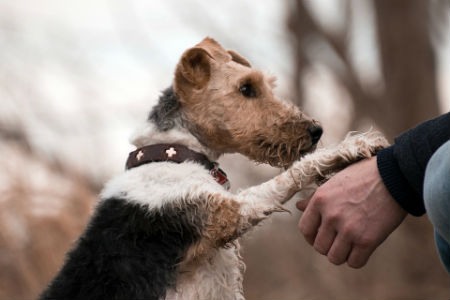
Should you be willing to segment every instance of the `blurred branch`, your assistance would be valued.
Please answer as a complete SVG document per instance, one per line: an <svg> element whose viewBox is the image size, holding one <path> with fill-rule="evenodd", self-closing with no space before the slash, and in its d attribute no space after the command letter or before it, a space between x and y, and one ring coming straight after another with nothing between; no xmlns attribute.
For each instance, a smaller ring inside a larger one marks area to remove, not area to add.
<svg viewBox="0 0 450 300"><path fill-rule="evenodd" d="M341 32L335 31L329 31L324 28L312 17L306 6L304 1L295 1L296 12L292 14L288 20L288 27L294 34L294 39L296 54L297 70L295 81L296 83L301 83L301 77L305 69L314 62L306 54L308 45L314 36L326 43L334 53L344 68L337 68L335 64L325 63L330 59L323 57L314 57L330 68L338 81L345 87L355 101L355 105L362 111L367 112L377 110L374 97L363 90L356 72L349 57L348 40L348 36L351 29L351 25L352 15L350 2L345 0L345 22ZM298 91L299 95L303 94L302 90ZM302 85L298 84L300 90L301 86ZM300 105L303 103L296 103Z"/></svg>
<svg viewBox="0 0 450 300"><path fill-rule="evenodd" d="M351 97L355 111L351 127L355 127L367 117L374 121L387 135L391 137L412 126L420 121L438 114L438 99L436 87L436 76L435 55L430 37L430 9L438 4L442 6L442 0L435 3L419 0L406 1L398 0L372 0L374 10L378 41L381 66L384 84L384 89L379 94L367 89L362 85L361 76L356 70L352 62L349 50L351 29L357 24L353 24L353 14L358 12L353 11L351 1L344 1L345 6L343 18L344 22L341 30L330 30L322 26L315 18L308 9L308 1L302 0L294 0L294 6L288 20L288 26L293 35L297 71L295 80L299 100L303 94L301 82L303 73L314 63L319 63L326 66L330 70L337 80L347 91ZM318 41L323 42L328 46L332 53L308 55L308 50ZM335 60L330 60L334 56Z"/></svg>
<svg viewBox="0 0 450 300"><path fill-rule="evenodd" d="M97 182L78 172L68 167L68 164L57 157L49 157L42 155L35 151L29 140L28 134L24 126L17 124L12 126L1 121L0 119L0 141L4 143L16 146L27 156L32 157L41 162L49 170L66 178L70 178L82 184L95 194L99 192L101 188L101 183Z"/></svg>
<svg viewBox="0 0 450 300"><path fill-rule="evenodd" d="M19 125L13 126L15 127L5 125L0 122L0 140L4 141L5 142L11 142L16 144L27 153L31 153L32 152L32 148L30 144L27 136L23 127Z"/></svg>

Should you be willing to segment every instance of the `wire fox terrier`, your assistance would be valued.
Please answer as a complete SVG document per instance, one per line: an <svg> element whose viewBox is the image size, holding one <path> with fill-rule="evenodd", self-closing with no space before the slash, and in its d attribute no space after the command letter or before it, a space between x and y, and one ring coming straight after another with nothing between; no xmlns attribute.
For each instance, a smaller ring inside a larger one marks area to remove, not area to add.
<svg viewBox="0 0 450 300"><path fill-rule="evenodd" d="M318 150L311 153L322 134L321 126L294 106L280 101L273 95L274 79L252 68L247 60L235 52L225 50L213 39L207 38L184 53L176 68L173 86L164 91L157 104L153 108L145 125L131 140L138 150L131 152L127 162L127 171L110 181L103 190L95 212L85 231L67 256L65 264L40 299L244 299L242 283L245 266L239 254L238 238L274 212L286 211L280 206L306 185L323 182L335 172L353 162L372 155L387 144L382 136L376 133L350 136L335 148ZM264 183L233 194L226 189L227 177L215 162L223 153L240 153L255 161L287 168L283 173Z"/></svg>

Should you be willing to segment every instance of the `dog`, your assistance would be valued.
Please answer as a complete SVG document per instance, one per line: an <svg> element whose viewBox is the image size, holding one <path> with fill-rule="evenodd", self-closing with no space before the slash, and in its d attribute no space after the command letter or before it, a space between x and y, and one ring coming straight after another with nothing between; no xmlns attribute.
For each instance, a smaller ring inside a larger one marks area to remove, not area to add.
<svg viewBox="0 0 450 300"><path fill-rule="evenodd" d="M272 94L276 80L251 67L248 61L236 52L225 49L213 39L206 38L198 44L184 52L176 68L172 85L163 92L144 125L131 139L137 149L129 154L125 172L106 184L91 220L74 247L68 254L64 265L45 291L41 295L41 299L244 299L242 284L245 266L239 254L239 238L274 212L287 211L281 205L304 187L325 181L337 171L354 162L373 155L387 144L381 134L351 135L335 148L314 150L322 134L320 124L292 105L281 101ZM240 153L257 162L285 168L284 172L263 184L245 189L235 194L228 191L228 178L215 161L224 153Z"/></svg>

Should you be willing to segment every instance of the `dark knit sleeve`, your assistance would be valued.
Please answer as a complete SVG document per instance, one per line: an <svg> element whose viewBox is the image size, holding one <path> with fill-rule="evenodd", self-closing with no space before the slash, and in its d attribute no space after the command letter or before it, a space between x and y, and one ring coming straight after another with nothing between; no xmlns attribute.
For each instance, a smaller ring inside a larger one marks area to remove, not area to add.
<svg viewBox="0 0 450 300"><path fill-rule="evenodd" d="M437 118L425 122L397 137L393 145L381 151L377 155L377 162L379 171L385 185L393 197L406 211L415 216L419 216L425 213L425 209L423 201L423 183L426 166L433 153L444 143L450 139L450 112Z"/></svg>

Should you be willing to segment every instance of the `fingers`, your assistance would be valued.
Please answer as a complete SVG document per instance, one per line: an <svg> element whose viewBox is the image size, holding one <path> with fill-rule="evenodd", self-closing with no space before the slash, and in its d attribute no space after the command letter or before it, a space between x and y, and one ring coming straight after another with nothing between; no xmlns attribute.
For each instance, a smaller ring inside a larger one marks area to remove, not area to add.
<svg viewBox="0 0 450 300"><path fill-rule="evenodd" d="M314 242L318 233L318 229L321 223L321 219L320 215L317 210L313 207L307 207L309 208L305 208L305 210L299 222L298 226L300 231L303 235L305 239L310 245L314 245Z"/></svg>
<svg viewBox="0 0 450 300"><path fill-rule="evenodd" d="M341 265L345 263L352 268L360 268L366 265L369 259L376 247L367 247L353 244L344 238L339 237L334 231L329 231L319 228L314 241L313 241L305 236L309 244L313 245L314 249L321 254L327 257L329 261L335 265Z"/></svg>
<svg viewBox="0 0 450 300"><path fill-rule="evenodd" d="M349 256L347 262L348 266L352 267L353 268L360 268L364 266L367 262L369 258L373 251L368 251L368 249L363 250L359 249L358 250L352 251Z"/></svg>
<svg viewBox="0 0 450 300"><path fill-rule="evenodd" d="M362 267L366 263L368 259L365 255L368 251L361 251L359 247L352 248L352 243L347 237L340 235L331 227L326 224L322 223L319 215L309 214L304 213L299 223L299 228L305 239L318 253L326 256L330 262L336 265L340 265L347 262L349 266L356 268Z"/></svg>
<svg viewBox="0 0 450 300"><path fill-rule="evenodd" d="M347 262L348 258L349 257L352 250L352 243L345 239L342 235L338 234L333 243L330 249L327 254L328 260L332 263L336 265L340 265L346 262Z"/></svg>
<svg viewBox="0 0 450 300"><path fill-rule="evenodd" d="M308 243L314 247L316 251L326 256L331 247L336 236L336 232L333 228L330 223L321 223L321 217L317 209L313 206L309 207L308 206L309 199L297 202L297 207L304 212L299 222L299 229Z"/></svg>
<svg viewBox="0 0 450 300"><path fill-rule="evenodd" d="M299 229L308 243L313 246L315 250L321 254L326 256L330 262L336 265L340 265L346 263L353 268L360 268L364 266L375 249L377 245L369 241L361 241L357 238L355 238L353 230L338 230L337 222L331 218L322 219L320 207L316 201L311 202L311 198L296 202L296 205L298 209L304 212L299 222Z"/></svg>
<svg viewBox="0 0 450 300"><path fill-rule="evenodd" d="M309 199L305 199L297 202L296 205L297 209L298 209L303 212L304 212L309 203L309 202L311 198L307 198Z"/></svg>
<svg viewBox="0 0 450 300"><path fill-rule="evenodd" d="M363 241L363 242L359 244L354 246L347 260L347 263L350 267L355 268L360 268L364 266L368 261L370 257L377 247L378 247L379 243L367 243Z"/></svg>
<svg viewBox="0 0 450 300"><path fill-rule="evenodd" d="M328 255L329 251L332 246L336 236L336 233L333 228L326 228L323 224L319 229L316 238L315 238L313 246L316 251L323 255Z"/></svg>
<svg viewBox="0 0 450 300"><path fill-rule="evenodd" d="M380 243L375 243L357 240L356 243L343 233L337 233L331 228L326 229L321 226L318 230L316 237L313 243L314 249L321 254L326 256L330 262L336 265L340 265L344 263L353 268L360 268L367 264L368 260L379 244Z"/></svg>

